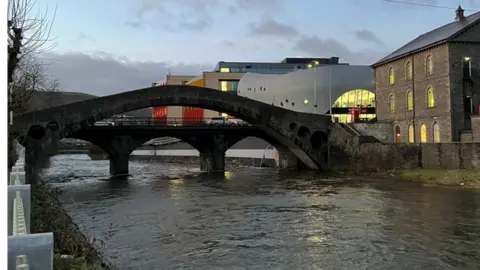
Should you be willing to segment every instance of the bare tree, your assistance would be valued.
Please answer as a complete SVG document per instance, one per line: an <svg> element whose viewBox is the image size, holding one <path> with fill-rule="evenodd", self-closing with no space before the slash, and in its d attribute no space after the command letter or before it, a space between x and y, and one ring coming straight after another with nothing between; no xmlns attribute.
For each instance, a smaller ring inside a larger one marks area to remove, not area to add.
<svg viewBox="0 0 480 270"><path fill-rule="evenodd" d="M36 5L36 0L8 0L7 15L8 23L7 32L8 46L7 71L9 98L8 106L10 111L17 113L24 111L34 91L53 91L58 89L58 80L48 77L44 68L38 58L39 54L50 50L56 45L51 37L51 31L56 13L56 8L50 20L47 12L49 10L33 12ZM15 146L15 138L24 134L14 134L9 131L8 145L12 158L9 158L9 163L16 159Z"/></svg>

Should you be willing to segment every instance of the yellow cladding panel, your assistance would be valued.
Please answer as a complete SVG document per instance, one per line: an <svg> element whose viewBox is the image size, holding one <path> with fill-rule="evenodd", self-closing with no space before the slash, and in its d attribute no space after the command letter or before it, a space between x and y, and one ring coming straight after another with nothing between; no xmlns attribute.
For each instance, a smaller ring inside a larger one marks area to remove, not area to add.
<svg viewBox="0 0 480 270"><path fill-rule="evenodd" d="M187 85L199 87L203 87L204 85L204 81L203 77L197 80L193 81L192 81L186 84Z"/></svg>

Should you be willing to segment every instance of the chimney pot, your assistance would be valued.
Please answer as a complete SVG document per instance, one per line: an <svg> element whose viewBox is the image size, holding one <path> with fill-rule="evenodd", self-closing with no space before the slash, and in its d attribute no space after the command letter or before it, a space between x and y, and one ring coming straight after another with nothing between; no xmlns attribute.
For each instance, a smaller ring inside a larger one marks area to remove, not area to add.
<svg viewBox="0 0 480 270"><path fill-rule="evenodd" d="M460 5L459 5L456 11L455 10L456 14L455 21L462 21L464 18L465 20L464 11Z"/></svg>

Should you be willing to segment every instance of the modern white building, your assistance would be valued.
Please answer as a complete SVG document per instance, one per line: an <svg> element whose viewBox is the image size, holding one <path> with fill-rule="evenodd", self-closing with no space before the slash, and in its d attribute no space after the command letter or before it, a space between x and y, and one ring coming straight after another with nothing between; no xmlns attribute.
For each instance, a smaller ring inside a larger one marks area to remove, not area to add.
<svg viewBox="0 0 480 270"><path fill-rule="evenodd" d="M300 112L324 114L329 112L331 107L333 107L333 113L341 122L349 122L347 114L340 115L335 115L338 111L346 111L345 108L375 107L374 80L374 76L373 69L368 66L336 65L321 65L323 66L314 67L307 69L303 69L284 74L266 74L246 73L239 82L238 87L238 95L288 109ZM369 115L363 113L359 118L370 119L376 117L370 111ZM336 108L342 108L343 110L335 109Z"/></svg>

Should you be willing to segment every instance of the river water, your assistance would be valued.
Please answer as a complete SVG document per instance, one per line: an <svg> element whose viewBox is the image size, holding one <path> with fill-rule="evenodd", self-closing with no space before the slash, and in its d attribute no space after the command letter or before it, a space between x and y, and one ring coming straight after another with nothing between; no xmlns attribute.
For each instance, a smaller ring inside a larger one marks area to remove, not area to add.
<svg viewBox="0 0 480 270"><path fill-rule="evenodd" d="M133 161L130 166L131 177L126 178L108 179L108 161L92 161L84 155L63 155L52 158L51 167L45 170L44 175L63 191L61 199L74 219L87 234L103 240L106 257L120 269L480 269L480 190L433 187L424 187L411 183L369 179L327 179L316 173L281 173L272 169L244 168L228 168L224 175L211 176L199 174L196 166L176 165L163 165L155 162Z"/></svg>

